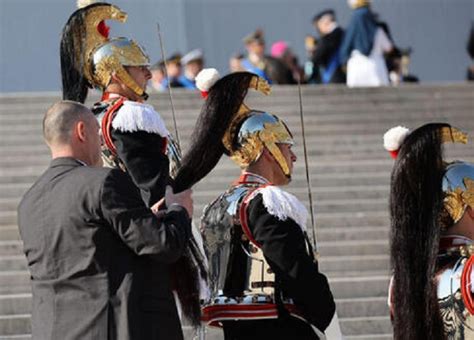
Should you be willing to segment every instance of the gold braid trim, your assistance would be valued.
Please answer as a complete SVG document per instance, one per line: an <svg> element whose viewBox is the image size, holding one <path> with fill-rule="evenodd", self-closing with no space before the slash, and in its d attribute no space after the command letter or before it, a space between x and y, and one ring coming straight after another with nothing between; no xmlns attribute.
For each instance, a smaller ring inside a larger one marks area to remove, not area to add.
<svg viewBox="0 0 474 340"><path fill-rule="evenodd" d="M455 223L459 221L462 217L467 206L474 207L474 180L467 177L463 180L466 190L464 190L460 187L455 188L454 190L446 193L444 200L444 206L446 210L449 214Z"/></svg>
<svg viewBox="0 0 474 340"><path fill-rule="evenodd" d="M468 135L465 133L456 128L452 127L444 127L440 129L440 136L442 143L453 142L451 143L456 143L467 144L468 140Z"/></svg>

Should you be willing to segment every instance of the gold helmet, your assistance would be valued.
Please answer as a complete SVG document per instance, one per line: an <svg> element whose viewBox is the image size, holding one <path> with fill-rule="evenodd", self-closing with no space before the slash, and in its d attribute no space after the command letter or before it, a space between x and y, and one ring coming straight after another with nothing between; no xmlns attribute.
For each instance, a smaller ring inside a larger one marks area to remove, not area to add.
<svg viewBox="0 0 474 340"><path fill-rule="evenodd" d="M293 144L292 134L280 118L266 112L251 109L243 103L249 89L254 89L266 95L270 93L270 86L265 80L250 72L240 72L232 73L221 78L216 69L204 69L196 76L196 85L206 99L191 136L191 145L182 160L180 169L175 180L177 193L195 184L210 172L224 154L228 155L240 166L244 168L258 160L265 148L270 152L286 176L291 177L290 166L276 144ZM196 157L197 153L201 157Z"/></svg>
<svg viewBox="0 0 474 340"><path fill-rule="evenodd" d="M115 20L124 23L128 15L117 6L105 3L93 3L77 10L71 15L62 32L60 51L61 57L61 66L63 89L63 99L85 102L88 87L95 87L102 90L109 85L113 73L128 87L139 96L146 97L144 90L137 84L123 66L150 66L149 58L142 47L132 40L125 38L109 39L109 27L105 25L105 20Z"/></svg>
<svg viewBox="0 0 474 340"><path fill-rule="evenodd" d="M449 216L453 224L458 222L463 216L465 211L468 206L474 209L474 165L466 162L453 162L447 166L443 179L444 204L445 211ZM449 228L449 224L444 226Z"/></svg>
<svg viewBox="0 0 474 340"><path fill-rule="evenodd" d="M233 120L222 141L231 159L244 169L259 159L265 147L270 152L286 176L291 177L290 167L277 145L278 144L294 144L293 138L288 128L283 121L276 116L266 112L248 109L243 103L240 112ZM261 79L259 81L266 81Z"/></svg>
<svg viewBox="0 0 474 340"><path fill-rule="evenodd" d="M277 144L294 144L293 138L288 128L283 121L276 116L263 111L254 110L242 103L221 140L230 158L237 163L240 167L245 168L259 159L265 147L270 152L286 176L291 177L290 168L286 161ZM257 76L253 76L250 82L249 87L257 90L267 96L271 90L267 81Z"/></svg>

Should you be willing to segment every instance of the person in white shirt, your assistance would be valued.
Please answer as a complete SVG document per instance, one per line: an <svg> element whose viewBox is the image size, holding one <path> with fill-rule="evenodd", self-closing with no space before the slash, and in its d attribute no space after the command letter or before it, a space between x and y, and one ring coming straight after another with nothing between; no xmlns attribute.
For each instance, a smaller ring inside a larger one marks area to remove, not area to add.
<svg viewBox="0 0 474 340"><path fill-rule="evenodd" d="M375 86L385 86L389 85L389 81L388 72L384 58L384 53L388 53L393 49L393 45L385 32L378 24L373 14L370 9L370 1L366 0L349 0L349 4L354 10L352 18L341 45L340 54L341 63L347 63L347 79L346 83L350 87Z"/></svg>

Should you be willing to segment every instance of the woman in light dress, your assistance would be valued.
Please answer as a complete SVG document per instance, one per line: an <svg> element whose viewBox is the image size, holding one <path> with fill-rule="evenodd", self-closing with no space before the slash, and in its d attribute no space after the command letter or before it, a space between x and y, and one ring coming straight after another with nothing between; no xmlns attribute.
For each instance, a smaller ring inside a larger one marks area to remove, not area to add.
<svg viewBox="0 0 474 340"><path fill-rule="evenodd" d="M346 31L340 50L340 55L342 63L347 62L347 84L349 87L376 86L385 86L389 85L388 71L386 65L384 57L384 53L388 53L393 49L393 45L385 32L379 25L370 9L370 0L348 0L349 4L354 10L350 23Z"/></svg>

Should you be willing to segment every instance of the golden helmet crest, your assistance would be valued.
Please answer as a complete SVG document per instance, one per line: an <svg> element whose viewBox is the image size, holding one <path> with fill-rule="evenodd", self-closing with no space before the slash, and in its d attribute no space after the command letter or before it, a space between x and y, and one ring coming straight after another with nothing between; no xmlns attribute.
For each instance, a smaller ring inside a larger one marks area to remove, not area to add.
<svg viewBox="0 0 474 340"><path fill-rule="evenodd" d="M447 166L447 168L443 178L443 191L445 195L444 202L444 208L449 215L453 223L457 223L462 217L465 211L468 206L474 209L474 164L463 162L453 162Z"/></svg>

